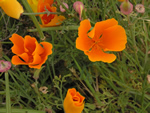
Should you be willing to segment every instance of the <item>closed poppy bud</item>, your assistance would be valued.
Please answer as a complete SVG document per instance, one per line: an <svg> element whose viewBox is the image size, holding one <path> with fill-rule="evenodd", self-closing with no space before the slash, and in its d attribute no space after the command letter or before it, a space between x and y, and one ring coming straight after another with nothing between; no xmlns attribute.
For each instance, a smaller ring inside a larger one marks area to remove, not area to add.
<svg viewBox="0 0 150 113"><path fill-rule="evenodd" d="M84 101L85 97L84 97L78 92L77 92L75 88L71 88L73 89L68 89L67 94L64 100L63 106L64 106L65 113L81 113L83 111L84 107Z"/></svg>
<svg viewBox="0 0 150 113"><path fill-rule="evenodd" d="M73 5L73 7L75 10L79 15L79 19L81 20L82 12L84 8L84 6L82 2L78 1L76 1Z"/></svg>
<svg viewBox="0 0 150 113"><path fill-rule="evenodd" d="M61 4L60 6L60 10L61 12L65 12L66 11L62 6ZM69 8L67 3L63 3L66 8L68 9Z"/></svg>
<svg viewBox="0 0 150 113"><path fill-rule="evenodd" d="M126 0L123 2L122 3L120 7L121 12L126 15L130 14L133 10L133 5L128 1L130 0Z"/></svg>
<svg viewBox="0 0 150 113"><path fill-rule="evenodd" d="M23 12L23 8L17 0L0 0L0 6L7 15L13 18L19 19L20 16Z"/></svg>

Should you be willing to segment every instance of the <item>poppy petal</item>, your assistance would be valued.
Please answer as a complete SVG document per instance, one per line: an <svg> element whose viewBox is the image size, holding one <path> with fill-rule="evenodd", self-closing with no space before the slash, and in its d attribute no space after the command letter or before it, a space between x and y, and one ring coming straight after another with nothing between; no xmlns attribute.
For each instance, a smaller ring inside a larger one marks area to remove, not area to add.
<svg viewBox="0 0 150 113"><path fill-rule="evenodd" d="M109 19L104 21L98 22L96 23L94 29L95 27L95 35L93 39L93 40L98 41L100 37L103 33L104 30L108 28L118 24L118 22L113 18L111 19Z"/></svg>
<svg viewBox="0 0 150 113"><path fill-rule="evenodd" d="M102 47L104 51L123 51L121 50L125 49L125 45L127 42L127 38L124 28L119 25L116 25L114 26L104 30L102 37L100 39L100 43L102 44L101 48Z"/></svg>
<svg viewBox="0 0 150 113"><path fill-rule="evenodd" d="M77 93L75 88L71 88L73 89L68 89L67 95L66 96L64 100L63 106L64 106L65 113L81 113L84 107L84 102L82 101L84 101L85 97L82 96L82 99L84 99L80 101L77 100L81 97L78 97ZM80 105L75 105L78 104Z"/></svg>
<svg viewBox="0 0 150 113"><path fill-rule="evenodd" d="M29 52L27 53L31 55L35 49L36 47L36 43L35 45L36 39L35 38L28 35L26 35L24 39L24 47L25 47L27 51L25 52Z"/></svg>
<svg viewBox="0 0 150 113"><path fill-rule="evenodd" d="M27 64L29 63L25 62L18 57L20 56L14 55L11 60L12 64L17 65L24 64L25 65L29 65Z"/></svg>
<svg viewBox="0 0 150 113"><path fill-rule="evenodd" d="M40 10L41 4L46 3L47 3L51 6L52 5L54 0L40 0L38 1L37 10L38 12L42 12Z"/></svg>
<svg viewBox="0 0 150 113"><path fill-rule="evenodd" d="M13 53L17 54L21 54L25 52L25 49L23 45L24 45L24 41L23 37L22 37L17 34L13 34L11 38L8 39L11 40L14 45L11 49Z"/></svg>
<svg viewBox="0 0 150 113"><path fill-rule="evenodd" d="M83 52L87 55L88 55L89 60L93 62L97 61L101 61L109 63L113 62L116 58L117 57L113 54L104 53L100 47L98 46L100 45L94 45L92 49L90 50L92 51L87 51Z"/></svg>
<svg viewBox="0 0 150 113"><path fill-rule="evenodd" d="M80 27L78 29L78 36L80 37L84 37L89 36L87 34L91 27L90 21L87 19L84 20L80 22Z"/></svg>
<svg viewBox="0 0 150 113"><path fill-rule="evenodd" d="M91 48L94 42L92 39L88 38L88 36L83 36L85 37L78 37L76 40L76 48L80 50L87 51Z"/></svg>
<svg viewBox="0 0 150 113"><path fill-rule="evenodd" d="M40 58L42 57L37 54L36 53L33 57L33 62L31 63L29 63L29 67L31 68L35 68L40 69L42 64L41 65L41 61L42 59Z"/></svg>
<svg viewBox="0 0 150 113"><path fill-rule="evenodd" d="M21 59L28 63L29 61L29 57L27 53L22 53L24 54L17 55L21 58L23 58Z"/></svg>
<svg viewBox="0 0 150 113"><path fill-rule="evenodd" d="M19 18L21 14L22 12L23 14L23 8L17 0L4 0L4 1L0 3L1 8L2 8L7 15L14 18L19 19Z"/></svg>
<svg viewBox="0 0 150 113"><path fill-rule="evenodd" d="M95 33L95 28L93 28L88 34L89 37L92 38L94 37Z"/></svg>
<svg viewBox="0 0 150 113"><path fill-rule="evenodd" d="M38 54L42 54L44 51L44 49L36 40L35 45L36 43L36 47L33 53L31 54L33 55Z"/></svg>
<svg viewBox="0 0 150 113"><path fill-rule="evenodd" d="M46 59L47 61L47 56L51 54L52 54L52 44L51 44L47 42L43 42L39 43L43 46L44 52L39 56L35 55L37 56L34 56L34 61L28 66L31 68L36 68L40 69L40 67L41 67L44 62L45 64ZM33 66L33 64L34 64L34 65ZM39 65L36 65L37 64Z"/></svg>
<svg viewBox="0 0 150 113"><path fill-rule="evenodd" d="M51 44L47 42L41 42L40 44L42 45L44 49L44 53L42 53L42 57L43 55L46 56L52 54L52 46L53 48L52 44Z"/></svg>
<svg viewBox="0 0 150 113"><path fill-rule="evenodd" d="M61 24L62 24L62 23L66 18L65 17L60 15L60 16L55 15L55 16L48 24L44 24L44 23L43 21L41 27L48 27L53 26L57 26Z"/></svg>
<svg viewBox="0 0 150 113"><path fill-rule="evenodd" d="M40 15L42 22L42 24L48 24L50 21L51 23L51 21L55 16L55 14L48 14L50 15L46 14L42 14ZM47 10L50 12L56 12L56 7L51 7L48 3L44 3L40 5L40 12L43 12Z"/></svg>
<svg viewBox="0 0 150 113"><path fill-rule="evenodd" d="M27 0L28 4L29 4L33 11L34 12L36 13L37 11L38 0Z"/></svg>

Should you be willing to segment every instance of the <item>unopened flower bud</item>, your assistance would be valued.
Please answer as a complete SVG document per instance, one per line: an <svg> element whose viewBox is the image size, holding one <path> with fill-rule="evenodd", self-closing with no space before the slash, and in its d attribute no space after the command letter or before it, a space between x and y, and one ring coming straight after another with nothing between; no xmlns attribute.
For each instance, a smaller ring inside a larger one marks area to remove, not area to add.
<svg viewBox="0 0 150 113"><path fill-rule="evenodd" d="M81 20L82 12L84 8L84 6L82 2L78 1L76 1L75 3L74 1L73 7L75 10L79 15L79 19Z"/></svg>
<svg viewBox="0 0 150 113"><path fill-rule="evenodd" d="M130 0L126 0L123 2L122 3L120 7L121 12L126 15L130 14L133 10L133 5L128 1Z"/></svg>
<svg viewBox="0 0 150 113"><path fill-rule="evenodd" d="M11 68L11 62L2 60L0 60L0 72L5 72Z"/></svg>
<svg viewBox="0 0 150 113"><path fill-rule="evenodd" d="M144 5L140 4L138 4L135 6L135 10L139 13L144 13L145 12L145 8Z"/></svg>
<svg viewBox="0 0 150 113"><path fill-rule="evenodd" d="M61 12L65 12L66 11L62 6L61 4L60 6L60 10ZM68 9L69 8L68 4L63 2L63 5Z"/></svg>

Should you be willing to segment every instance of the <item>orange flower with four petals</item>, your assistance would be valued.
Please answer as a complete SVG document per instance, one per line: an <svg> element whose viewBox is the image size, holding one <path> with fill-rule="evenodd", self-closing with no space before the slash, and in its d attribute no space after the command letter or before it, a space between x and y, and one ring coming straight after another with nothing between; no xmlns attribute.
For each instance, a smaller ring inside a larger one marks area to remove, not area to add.
<svg viewBox="0 0 150 113"><path fill-rule="evenodd" d="M81 113L83 111L84 107L84 101L85 97L84 97L78 92L77 92L75 88L71 88L73 89L68 89L67 94L64 100L63 106L64 106L65 113Z"/></svg>
<svg viewBox="0 0 150 113"><path fill-rule="evenodd" d="M93 62L97 61L101 61L109 63L113 62L116 58L117 57L113 54L109 53L111 51L121 51L125 49L125 46L127 42L127 37L124 29L122 26L118 25L118 23L113 17L112 19L104 20L106 21L97 22L94 27L90 32L87 32L91 29L91 25L89 20L84 20L80 22L80 26L78 29L78 37L76 40L76 48L80 50L84 51L84 54L88 55L89 60Z"/></svg>
<svg viewBox="0 0 150 113"><path fill-rule="evenodd" d="M7 15L13 18L19 19L20 16L23 12L23 8L17 0L0 0L0 6L4 11Z"/></svg>
<svg viewBox="0 0 150 113"><path fill-rule="evenodd" d="M25 38L22 37L17 34L13 34L11 38L9 38L12 42L14 44L12 48L11 49L14 54L17 54L12 57L12 60L11 60L14 65L18 65L22 64L27 65L31 68L35 68L40 69L42 65L47 59L48 55L52 54L52 44L47 42L43 42L39 43L37 42L36 38L32 37L28 35L25 36Z"/></svg>

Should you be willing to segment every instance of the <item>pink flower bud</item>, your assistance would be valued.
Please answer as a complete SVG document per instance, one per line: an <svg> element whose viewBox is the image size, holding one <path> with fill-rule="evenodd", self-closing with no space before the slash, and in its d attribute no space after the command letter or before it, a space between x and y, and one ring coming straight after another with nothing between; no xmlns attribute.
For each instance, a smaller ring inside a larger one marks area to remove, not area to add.
<svg viewBox="0 0 150 113"><path fill-rule="evenodd" d="M2 60L0 60L0 72L5 72L11 68L11 62Z"/></svg>
<svg viewBox="0 0 150 113"><path fill-rule="evenodd" d="M73 7L75 10L79 15L79 19L81 20L82 12L84 8L84 6L82 2L78 1L76 1L75 3L74 1Z"/></svg>
<svg viewBox="0 0 150 113"><path fill-rule="evenodd" d="M61 4L60 6L60 10L61 12L65 12L66 11L62 6ZM69 9L68 4L63 2L64 6L68 9L68 7Z"/></svg>
<svg viewBox="0 0 150 113"><path fill-rule="evenodd" d="M145 8L144 5L140 4L138 4L135 6L135 10L139 13L144 13L145 12Z"/></svg>
<svg viewBox="0 0 150 113"><path fill-rule="evenodd" d="M123 2L122 3L120 7L121 12L126 15L130 14L133 10L133 5L128 1L130 0L126 0Z"/></svg>
<svg viewBox="0 0 150 113"><path fill-rule="evenodd" d="M147 75L147 80L150 85L150 75Z"/></svg>

